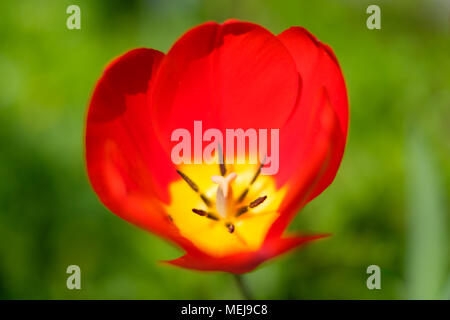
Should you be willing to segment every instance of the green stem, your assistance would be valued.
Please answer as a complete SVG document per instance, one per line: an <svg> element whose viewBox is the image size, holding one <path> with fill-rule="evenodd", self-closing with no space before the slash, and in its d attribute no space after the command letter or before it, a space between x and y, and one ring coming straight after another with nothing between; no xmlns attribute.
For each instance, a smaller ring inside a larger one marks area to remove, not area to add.
<svg viewBox="0 0 450 320"><path fill-rule="evenodd" d="M253 300L253 297L249 289L244 280L242 275L238 274L235 274L234 277L236 281L238 288L245 300Z"/></svg>

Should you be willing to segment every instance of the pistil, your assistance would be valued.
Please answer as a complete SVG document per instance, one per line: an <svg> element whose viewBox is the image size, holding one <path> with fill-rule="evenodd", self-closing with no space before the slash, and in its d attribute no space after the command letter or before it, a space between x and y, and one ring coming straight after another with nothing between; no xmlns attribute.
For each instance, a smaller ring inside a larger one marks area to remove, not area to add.
<svg viewBox="0 0 450 320"><path fill-rule="evenodd" d="M225 177L221 176L212 176L211 179L214 183L218 184L218 188L216 194L216 211L220 214L222 218L227 218L230 214L233 208L233 194L231 186L231 182L235 180L237 176L235 172L229 174Z"/></svg>
<svg viewBox="0 0 450 320"><path fill-rule="evenodd" d="M220 165L220 170L221 176L217 175L212 176L211 180L218 185L216 193L215 212L208 211L194 208L191 211L198 215L216 221L222 221L230 234L235 232L235 225L231 222L237 218L263 203L267 198L267 196L260 197L251 202L247 205L236 208L236 204L242 202L247 195L250 188L259 176L264 163L261 163L248 186L241 194L238 199L233 199L233 190L231 184L237 177L236 173L232 172L225 176L227 170L223 162ZM212 203L199 188L197 184L192 181L188 176L177 169L178 174L182 177L192 190L196 192L204 202L208 208L212 208Z"/></svg>

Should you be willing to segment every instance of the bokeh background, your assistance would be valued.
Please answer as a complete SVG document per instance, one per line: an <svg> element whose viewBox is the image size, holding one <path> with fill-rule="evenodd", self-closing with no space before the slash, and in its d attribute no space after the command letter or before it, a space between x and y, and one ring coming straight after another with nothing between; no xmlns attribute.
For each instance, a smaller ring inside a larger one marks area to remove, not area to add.
<svg viewBox="0 0 450 320"><path fill-rule="evenodd" d="M334 183L298 215L291 228L305 232L330 232L334 235L269 263L246 276L246 281L257 299L450 299L449 256L450 130L450 0L369 1L246 0L224 1L199 0L153 1L86 0L46 1L0 1L0 299L233 299L241 297L232 276L222 273L200 273L162 265L157 261L176 258L182 253L164 241L121 220L101 205L87 180L83 155L83 133L86 107L95 84L107 62L133 48L150 47L166 52L174 41L188 29L205 21L235 18L259 23L276 34L293 25L304 26L324 42L332 46L342 66L348 87L351 111L349 139L342 166ZM66 289L66 267L72 264L80 265L82 274L82 290ZM81 7L81 30L67 30L66 7L75 3ZM371 3L381 6L381 30L368 30L366 9ZM381 267L381 290L368 290L366 268L373 263Z"/></svg>

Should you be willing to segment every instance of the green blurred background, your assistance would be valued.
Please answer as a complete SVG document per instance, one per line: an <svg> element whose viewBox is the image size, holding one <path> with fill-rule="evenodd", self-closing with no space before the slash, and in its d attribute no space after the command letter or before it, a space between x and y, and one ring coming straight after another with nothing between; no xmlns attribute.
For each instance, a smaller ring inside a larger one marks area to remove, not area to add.
<svg viewBox="0 0 450 320"><path fill-rule="evenodd" d="M450 0L376 1L239 0L233 1L188 0L118 1L105 0L27 1L0 1L0 298L7 299L173 299L234 299L241 297L231 275L222 273L200 273L162 265L157 261L176 258L182 253L164 241L121 220L102 206L88 183L83 156L83 135L86 107L95 84L106 64L118 55L137 47L150 47L166 52L177 38L191 27L209 20L223 21L231 17L259 23L276 34L293 25L304 26L324 42L332 46L342 66L348 88L351 112L348 144L341 168L334 183L298 215L291 228L307 232L330 232L334 235L266 264L245 277L256 298L285 299L450 299L449 254L450 128ZM82 274L82 290L67 290L66 285L66 267L72 264L80 265ZM75 3L81 7L81 30L67 30L66 7ZM381 30L368 30L366 9L371 3L381 6ZM373 263L381 267L381 290L368 290L366 268Z"/></svg>

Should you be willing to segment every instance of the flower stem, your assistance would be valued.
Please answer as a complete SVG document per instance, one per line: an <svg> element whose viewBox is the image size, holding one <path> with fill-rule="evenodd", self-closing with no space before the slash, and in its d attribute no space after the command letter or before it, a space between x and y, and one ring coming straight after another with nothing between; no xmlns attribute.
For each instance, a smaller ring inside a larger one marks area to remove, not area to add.
<svg viewBox="0 0 450 320"><path fill-rule="evenodd" d="M244 280L242 275L238 274L235 274L234 277L236 281L238 288L245 300L253 300L253 297L249 289Z"/></svg>

